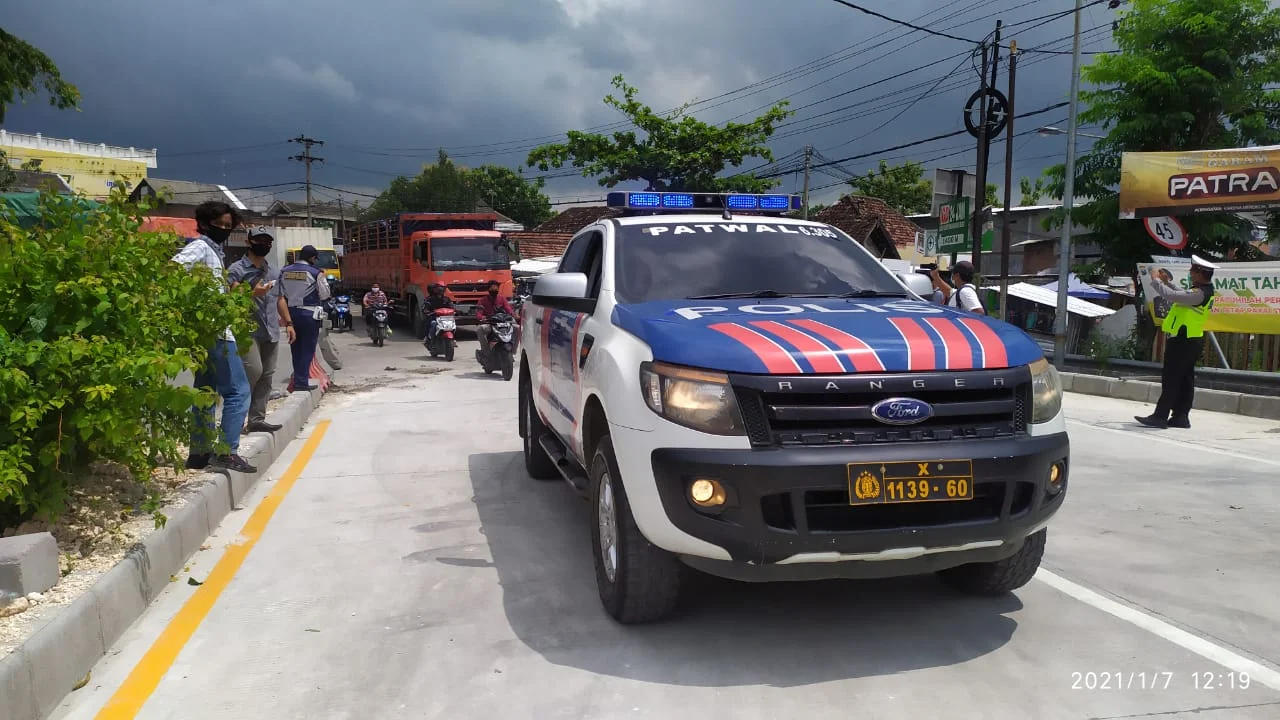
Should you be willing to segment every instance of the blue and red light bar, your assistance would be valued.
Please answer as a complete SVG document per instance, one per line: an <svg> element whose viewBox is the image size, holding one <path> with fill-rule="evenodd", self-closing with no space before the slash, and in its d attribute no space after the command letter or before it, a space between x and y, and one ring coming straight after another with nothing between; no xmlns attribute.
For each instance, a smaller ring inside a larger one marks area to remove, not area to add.
<svg viewBox="0 0 1280 720"><path fill-rule="evenodd" d="M712 210L749 211L780 214L801 209L801 197L797 195L773 194L715 193L655 192L617 191L607 194L607 206L639 211L703 211Z"/></svg>

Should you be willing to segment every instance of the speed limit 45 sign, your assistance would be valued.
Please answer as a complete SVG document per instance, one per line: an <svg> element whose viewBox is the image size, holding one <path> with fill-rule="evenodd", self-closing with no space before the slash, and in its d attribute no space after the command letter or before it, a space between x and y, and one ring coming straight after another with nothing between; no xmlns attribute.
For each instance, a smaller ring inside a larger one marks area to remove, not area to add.
<svg viewBox="0 0 1280 720"><path fill-rule="evenodd" d="M1187 237L1186 230L1179 221L1172 217L1149 217L1144 219L1144 226L1149 235L1158 243L1167 248L1175 250L1185 247L1187 243Z"/></svg>

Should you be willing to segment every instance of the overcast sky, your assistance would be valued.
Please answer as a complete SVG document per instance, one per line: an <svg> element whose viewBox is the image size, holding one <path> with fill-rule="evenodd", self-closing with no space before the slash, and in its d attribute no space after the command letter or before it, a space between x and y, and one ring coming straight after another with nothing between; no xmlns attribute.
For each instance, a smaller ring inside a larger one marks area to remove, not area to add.
<svg viewBox="0 0 1280 720"><path fill-rule="evenodd" d="M134 0L126 4L70 0L43 0L7 6L3 27L47 52L84 95L80 112L52 111L42 98L10 110L5 129L160 151L155 177L221 182L234 188L300 181L303 167L286 159L300 148L284 141L301 133L326 141L313 180L337 188L374 193L397 174L412 174L442 146L462 164L522 165L530 147L568 129L586 129L617 122L619 116L601 103L612 75L622 72L656 110L698 99L697 117L718 123L786 98L799 111L770 143L779 159L809 144L834 161L963 128L961 108L979 82L967 56L972 44L893 25L826 0L365 0L360 2L257 0ZM1021 48L1069 51L1072 18L1026 22L1072 8L1071 0L864 0L869 8L960 38L981 39L1001 17ZM1070 55L1023 54L1016 99L1018 113L1034 110L1068 99ZM928 167L973 168L974 154L964 136L846 162L814 175L817 189L875 166L878 158L924 160ZM1029 135L1016 138L1015 179L1062 160L1066 138ZM1103 5L1084 11L1085 50L1111 49L1108 26L1114 14ZM546 192L557 202L602 196L593 178L551 178ZM1066 121L1066 108L1019 121L1015 131ZM1003 175L1003 146L996 145L990 172ZM725 97L718 97L788 71L792 74ZM798 175L785 176L782 190L798 189ZM834 199L839 185L820 190L818 199Z"/></svg>

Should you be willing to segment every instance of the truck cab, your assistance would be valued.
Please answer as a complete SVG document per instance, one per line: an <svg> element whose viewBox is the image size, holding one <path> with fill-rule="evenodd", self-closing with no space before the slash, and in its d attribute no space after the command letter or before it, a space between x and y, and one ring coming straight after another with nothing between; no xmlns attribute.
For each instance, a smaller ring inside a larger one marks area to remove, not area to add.
<svg viewBox="0 0 1280 720"><path fill-rule="evenodd" d="M1047 524L1065 500L1070 453L1058 376L1032 338L1008 323L929 303L849 236L829 225L783 217L799 200L785 195L612 192L607 201L625 214L587 226L570 241L556 272L540 277L522 310L518 413L526 470L535 479L562 479L591 500L591 546L599 595L606 610L623 624L659 620L674 611L688 570L757 582L936 574L959 589L978 594L1008 593L1032 579L1044 552Z"/></svg>
<svg viewBox="0 0 1280 720"><path fill-rule="evenodd" d="M414 234L411 239L414 261L418 267L410 273L414 286L425 288L437 281L445 285L446 293L455 303L460 324L475 324L477 302L485 295L489 281L498 280L501 285L500 292L509 297L513 290L510 268L510 255L504 235L496 231L462 230L436 230Z"/></svg>

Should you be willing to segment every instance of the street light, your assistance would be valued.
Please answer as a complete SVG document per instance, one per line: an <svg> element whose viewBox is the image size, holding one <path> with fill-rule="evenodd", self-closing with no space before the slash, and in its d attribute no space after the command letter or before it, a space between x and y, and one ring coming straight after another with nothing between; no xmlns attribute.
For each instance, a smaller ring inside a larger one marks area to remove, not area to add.
<svg viewBox="0 0 1280 720"><path fill-rule="evenodd" d="M1066 343L1068 327L1068 292L1071 251L1071 235L1076 153L1076 138L1078 131L1078 107L1081 46L1081 13L1083 0L1075 0L1074 28L1070 90L1070 104L1067 137L1067 153L1065 165L1063 203L1065 213L1059 250L1058 287L1054 328L1054 364L1059 368L1065 367Z"/></svg>
<svg viewBox="0 0 1280 720"><path fill-rule="evenodd" d="M1044 126L1036 130L1037 134L1044 136L1055 136L1066 135L1069 131L1053 126ZM1106 139L1106 136L1080 132L1077 128L1076 135L1096 139Z"/></svg>

